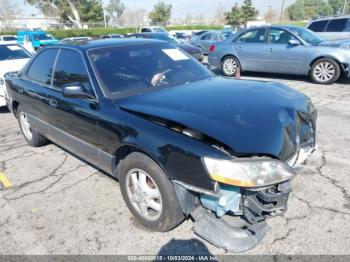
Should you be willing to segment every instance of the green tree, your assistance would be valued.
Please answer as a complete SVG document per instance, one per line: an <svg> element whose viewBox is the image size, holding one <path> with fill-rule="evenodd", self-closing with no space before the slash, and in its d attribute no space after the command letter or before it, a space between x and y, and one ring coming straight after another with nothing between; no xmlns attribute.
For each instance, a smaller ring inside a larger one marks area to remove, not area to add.
<svg viewBox="0 0 350 262"><path fill-rule="evenodd" d="M248 21L253 20L255 20L257 16L258 12L252 5L252 0L244 0L243 4L241 7L242 19L244 24L246 25Z"/></svg>
<svg viewBox="0 0 350 262"><path fill-rule="evenodd" d="M81 16L82 21L85 22L99 22L103 21L103 8L101 2L98 0L79 0L79 9Z"/></svg>
<svg viewBox="0 0 350 262"><path fill-rule="evenodd" d="M326 0L298 0L287 9L289 18L292 20L301 20L319 17L322 16L328 16L333 14L333 10L331 4Z"/></svg>
<svg viewBox="0 0 350 262"><path fill-rule="evenodd" d="M159 1L154 7L154 9L150 12L149 17L153 23L162 23L164 24L168 22L171 16L172 5L170 4L166 4L162 1Z"/></svg>
<svg viewBox="0 0 350 262"><path fill-rule="evenodd" d="M226 12L225 15L226 23L231 26L236 27L240 26L243 22L243 19L241 7L239 7L237 3L231 8L230 12Z"/></svg>
<svg viewBox="0 0 350 262"><path fill-rule="evenodd" d="M122 0L110 0L108 5L106 9L109 16L112 20L114 22L115 22L119 19L120 19L125 9L125 6L123 2L120 1Z"/></svg>

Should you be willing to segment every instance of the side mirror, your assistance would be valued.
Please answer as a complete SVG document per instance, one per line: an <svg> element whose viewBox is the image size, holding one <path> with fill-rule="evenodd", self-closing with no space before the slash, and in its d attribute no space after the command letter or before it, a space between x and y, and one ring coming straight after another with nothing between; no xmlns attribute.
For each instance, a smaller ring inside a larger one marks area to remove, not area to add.
<svg viewBox="0 0 350 262"><path fill-rule="evenodd" d="M64 97L71 98L90 99L95 99L92 95L88 93L80 83L73 83L66 85L62 86L61 91L61 92Z"/></svg>
<svg viewBox="0 0 350 262"><path fill-rule="evenodd" d="M301 45L301 42L299 40L293 39L291 41L290 39L288 43L290 44L288 45L298 46L296 45Z"/></svg>

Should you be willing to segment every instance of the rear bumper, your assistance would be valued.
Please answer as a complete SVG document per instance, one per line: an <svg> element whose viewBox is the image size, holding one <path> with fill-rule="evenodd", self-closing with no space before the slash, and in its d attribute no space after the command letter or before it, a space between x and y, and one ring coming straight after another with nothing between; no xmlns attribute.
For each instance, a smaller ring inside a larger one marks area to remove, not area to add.
<svg viewBox="0 0 350 262"><path fill-rule="evenodd" d="M208 61L209 65L214 67L219 68L221 67L221 60L219 58L212 54L211 53L208 57Z"/></svg>

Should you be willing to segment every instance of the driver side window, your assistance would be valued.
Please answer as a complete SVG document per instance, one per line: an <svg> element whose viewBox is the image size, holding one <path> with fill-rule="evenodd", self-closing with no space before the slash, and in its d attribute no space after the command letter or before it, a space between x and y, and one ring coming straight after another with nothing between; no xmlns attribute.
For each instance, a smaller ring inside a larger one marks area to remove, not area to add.
<svg viewBox="0 0 350 262"><path fill-rule="evenodd" d="M87 71L84 64L82 56L76 51L71 50L67 49L61 49L57 61L54 73L53 86L60 89L64 85L74 83L80 83L84 87L86 91L90 92L92 94L90 83Z"/></svg>

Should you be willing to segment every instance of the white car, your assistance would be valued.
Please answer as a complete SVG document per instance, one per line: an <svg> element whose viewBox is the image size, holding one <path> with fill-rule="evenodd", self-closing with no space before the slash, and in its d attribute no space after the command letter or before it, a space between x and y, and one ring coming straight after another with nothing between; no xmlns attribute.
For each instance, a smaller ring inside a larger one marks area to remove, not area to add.
<svg viewBox="0 0 350 262"><path fill-rule="evenodd" d="M4 76L6 73L20 70L27 62L30 59L31 55L27 50L17 44L5 44L1 43L0 46L0 107L6 106L6 95L7 97Z"/></svg>
<svg viewBox="0 0 350 262"><path fill-rule="evenodd" d="M139 32L142 33L147 33L151 32L158 33L168 33L168 31L162 27L158 26L144 26L146 27L141 27Z"/></svg>

